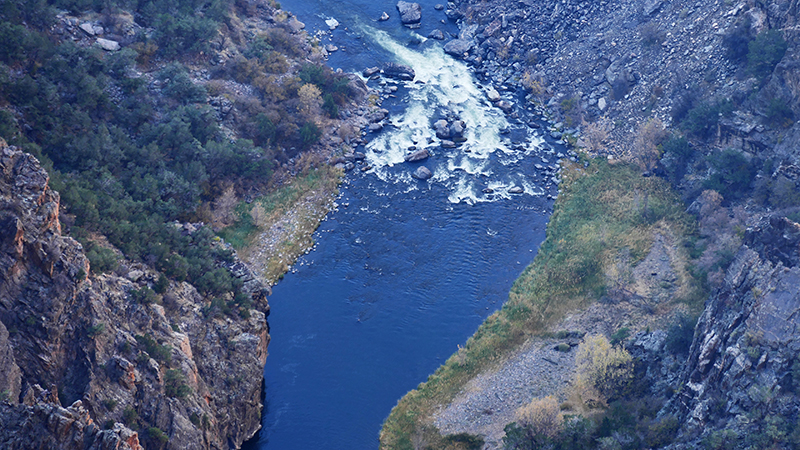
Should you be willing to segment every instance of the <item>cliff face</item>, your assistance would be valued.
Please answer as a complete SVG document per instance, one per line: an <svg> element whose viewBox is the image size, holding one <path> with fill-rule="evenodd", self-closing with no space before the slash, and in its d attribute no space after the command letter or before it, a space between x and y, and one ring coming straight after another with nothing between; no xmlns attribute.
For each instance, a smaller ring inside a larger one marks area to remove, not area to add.
<svg viewBox="0 0 800 450"><path fill-rule="evenodd" d="M800 333L800 318L796 315L800 307L800 265L800 225L783 218L773 218L747 232L746 241L728 270L723 286L708 302L698 323L689 357L682 376L683 390L673 401L672 408L684 414L683 434L688 441L696 443L698 438L713 436L727 430L730 448L737 443L760 445L761 439L787 445L792 430L797 429L800 400L796 394L800 389Z"/></svg>
<svg viewBox="0 0 800 450"><path fill-rule="evenodd" d="M140 448L140 443L148 448L236 448L260 427L262 373L267 353L268 338L266 289L238 259L218 262L242 282L244 292L252 298L254 306L247 318L218 312L188 283L170 283L159 295L142 302L140 294L155 286L159 275L144 265L130 264L122 275L87 276L91 270L80 243L61 235L58 217L60 196L48 187L48 175L34 158L0 141L0 394L5 401L0 408L0 448ZM198 225L182 225L184 234L196 232Z"/></svg>

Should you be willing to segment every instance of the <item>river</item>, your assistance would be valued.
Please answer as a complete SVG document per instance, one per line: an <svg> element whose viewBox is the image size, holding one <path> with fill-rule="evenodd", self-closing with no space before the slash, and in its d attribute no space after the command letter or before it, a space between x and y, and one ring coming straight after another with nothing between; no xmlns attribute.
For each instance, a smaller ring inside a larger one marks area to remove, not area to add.
<svg viewBox="0 0 800 450"><path fill-rule="evenodd" d="M272 339L265 369L265 403L262 430L244 448L265 450L376 449L381 423L401 396L422 382L458 348L488 315L501 307L515 278L533 259L544 235L556 187L540 169L553 166L564 149L549 143L523 120L509 119L487 101L483 90L464 64L444 55L441 42L424 39L434 27L453 34L459 32L452 22L441 24L445 12L434 10L434 2L420 2L423 8L422 28L412 31L402 26L393 2L294 0L281 2L284 8L295 13L311 33L329 28L325 21L336 18L338 28L321 36L322 45L332 43L341 48L328 59L331 66L354 72L389 61L410 65L416 70L416 82L399 84L397 94L382 105L391 111L391 124L378 134L369 134L369 143L358 150L366 153L371 172L350 171L342 187L337 209L329 214L315 234L316 249L301 259L273 290L270 321ZM431 123L450 113L467 122L467 141L457 149L438 148ZM432 157L420 163L403 163L403 156L410 145L431 146ZM429 181L418 181L409 175L422 163L435 174ZM376 20L385 11L392 17L383 23ZM512 187L522 188L523 193L508 193ZM503 95L517 102L510 91Z"/></svg>

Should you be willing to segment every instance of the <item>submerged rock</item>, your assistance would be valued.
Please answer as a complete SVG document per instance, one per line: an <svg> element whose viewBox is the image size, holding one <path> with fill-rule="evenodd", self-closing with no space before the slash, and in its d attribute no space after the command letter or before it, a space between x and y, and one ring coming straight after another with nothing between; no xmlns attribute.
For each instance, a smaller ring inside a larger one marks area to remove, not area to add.
<svg viewBox="0 0 800 450"><path fill-rule="evenodd" d="M438 29L434 29L429 33L428 38L439 40L444 40L445 37L443 32L442 31Z"/></svg>
<svg viewBox="0 0 800 450"><path fill-rule="evenodd" d="M421 166L411 175L415 178L421 180L425 180L430 179L433 175L431 171L426 167L425 166Z"/></svg>

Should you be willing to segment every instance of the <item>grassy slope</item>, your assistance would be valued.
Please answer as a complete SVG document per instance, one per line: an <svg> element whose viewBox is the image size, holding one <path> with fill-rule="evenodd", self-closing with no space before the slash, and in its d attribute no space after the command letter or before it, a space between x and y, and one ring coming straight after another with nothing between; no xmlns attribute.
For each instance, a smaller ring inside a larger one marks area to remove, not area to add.
<svg viewBox="0 0 800 450"><path fill-rule="evenodd" d="M530 336L545 333L568 312L584 308L603 295L606 288L606 274L620 250L629 249L634 264L644 258L651 247L656 230L668 229L680 242L695 231L694 220L685 214L683 205L664 180L655 177L643 178L637 169L623 164L613 164L597 159L586 168L577 165L566 168L560 193L548 226L546 239L533 262L516 281L503 308L489 317L463 347L422 384L399 401L384 423L380 436L382 449L413 449L415 442L424 441L436 448L467 448L462 444L443 441L429 421L436 408L449 402L471 378L501 361ZM675 299L696 306L703 297L703 289L694 285L684 298Z"/></svg>

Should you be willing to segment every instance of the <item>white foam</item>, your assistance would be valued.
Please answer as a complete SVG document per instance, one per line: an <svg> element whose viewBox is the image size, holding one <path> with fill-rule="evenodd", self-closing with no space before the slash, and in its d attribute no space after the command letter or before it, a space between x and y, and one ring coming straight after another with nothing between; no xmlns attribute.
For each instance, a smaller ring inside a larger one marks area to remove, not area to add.
<svg viewBox="0 0 800 450"><path fill-rule="evenodd" d="M390 118L390 122L366 147L365 152L368 164L374 168L373 172L381 181L418 186L420 181L411 178L412 166L404 167L404 157L412 146L419 148L427 146L429 141L438 142L431 123L447 115L454 114L466 123L465 140L457 149L435 148L433 156L423 163L434 173L428 184L440 184L450 190L449 200L454 203L463 202L472 203L510 197L505 191L513 185L525 185L518 180L493 180L498 176L492 169L492 155L496 155L500 164L509 165L516 163L542 146L543 140L536 135L529 135L527 144L520 149L513 149L500 131L510 127L504 114L487 100L484 87L477 84L468 66L444 53L440 44L432 45L421 51L408 48L384 32L367 25L361 25L364 35L370 37L379 45L394 55L396 62L413 67L416 79L405 82L407 106L403 112ZM486 195L481 191L487 185L495 190L495 194ZM416 35L423 42L424 37Z"/></svg>

